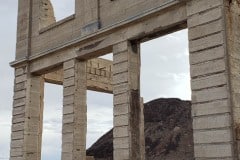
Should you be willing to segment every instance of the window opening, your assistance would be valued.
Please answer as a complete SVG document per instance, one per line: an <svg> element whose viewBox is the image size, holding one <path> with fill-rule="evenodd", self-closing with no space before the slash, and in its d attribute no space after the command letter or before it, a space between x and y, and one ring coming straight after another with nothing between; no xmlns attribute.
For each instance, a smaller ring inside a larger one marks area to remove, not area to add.
<svg viewBox="0 0 240 160"><path fill-rule="evenodd" d="M56 21L58 21L67 17L75 13L75 0L51 0L52 5L54 10L54 14L56 19Z"/></svg>

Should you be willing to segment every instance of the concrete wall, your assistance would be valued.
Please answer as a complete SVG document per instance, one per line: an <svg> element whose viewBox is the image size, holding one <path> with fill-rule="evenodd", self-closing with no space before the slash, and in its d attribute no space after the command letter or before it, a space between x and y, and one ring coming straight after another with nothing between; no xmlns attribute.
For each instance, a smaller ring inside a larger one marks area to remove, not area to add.
<svg viewBox="0 0 240 160"><path fill-rule="evenodd" d="M144 145L142 139L143 135L142 122L143 117L140 101L139 88L140 64L140 55L139 46L141 42L185 28L189 28L189 41L192 99L192 108L195 160L216 160L223 159L228 160L239 159L240 121L240 90L239 80L240 66L239 52L240 5L238 0L151 0L147 1L141 0L99 0L76 0L75 14L59 22L55 22L50 1L42 0L19 0L18 29L16 51L16 60L10 64L15 68L15 76L13 106L11 153L11 160L40 160L42 127L43 89L44 75L62 66L64 94L63 107L62 156L63 160L75 159L86 160L86 91L88 85L103 83L102 78L109 78L106 85L109 91L112 87L114 98L114 160L131 159L144 159L142 152ZM95 64L88 64L87 60L106 54L113 52L113 66L106 65L103 61L97 62L98 66L106 67L106 76L101 78L102 70L94 69L95 79L90 83L87 73L91 71ZM43 7L47 7L48 11L44 12ZM46 13L50 17L43 17ZM107 76L107 72L114 78Z"/></svg>

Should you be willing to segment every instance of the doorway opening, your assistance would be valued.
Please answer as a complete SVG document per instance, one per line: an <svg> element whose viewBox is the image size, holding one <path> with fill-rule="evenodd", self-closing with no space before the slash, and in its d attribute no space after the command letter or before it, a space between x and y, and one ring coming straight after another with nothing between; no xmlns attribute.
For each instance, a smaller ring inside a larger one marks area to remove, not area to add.
<svg viewBox="0 0 240 160"><path fill-rule="evenodd" d="M62 86L48 83L45 83L44 92L44 101L43 118L43 122L42 143L42 150L41 154L42 154L41 159L44 160L54 159L55 160L61 160L61 156L62 136L62 100L63 90Z"/></svg>
<svg viewBox="0 0 240 160"><path fill-rule="evenodd" d="M152 159L155 157L157 159L179 159L180 156L183 159L193 159L193 136L192 129L191 106L190 68L189 61L188 32L189 30L182 30L142 43L141 44L141 95L144 99L145 103L144 107L145 129L145 137L146 159Z"/></svg>

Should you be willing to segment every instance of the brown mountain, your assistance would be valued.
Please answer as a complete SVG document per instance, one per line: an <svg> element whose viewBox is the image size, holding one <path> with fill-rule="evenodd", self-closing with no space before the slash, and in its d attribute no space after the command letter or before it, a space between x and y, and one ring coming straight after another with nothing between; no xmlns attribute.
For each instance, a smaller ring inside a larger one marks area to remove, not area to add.
<svg viewBox="0 0 240 160"><path fill-rule="evenodd" d="M173 98L169 99L160 98L149 102L144 104L145 128L145 140L146 160L193 160L193 141L192 130L191 107L191 102ZM95 143L87 150L87 156L94 156L96 160L112 160L113 154L113 136L112 129L104 135Z"/></svg>

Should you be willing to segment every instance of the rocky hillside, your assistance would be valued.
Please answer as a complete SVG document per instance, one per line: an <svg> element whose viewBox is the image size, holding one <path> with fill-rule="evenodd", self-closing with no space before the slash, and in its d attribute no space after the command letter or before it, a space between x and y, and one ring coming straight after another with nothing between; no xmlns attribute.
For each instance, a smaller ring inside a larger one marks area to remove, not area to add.
<svg viewBox="0 0 240 160"><path fill-rule="evenodd" d="M145 128L145 138L146 146L145 144L146 156L146 160L193 160L193 142L192 131L191 108L191 101L183 101L179 99L162 99L157 99L144 104ZM111 129L109 132L104 135L94 144L87 150L87 156L94 156L96 160L112 160L113 154L113 134Z"/></svg>

